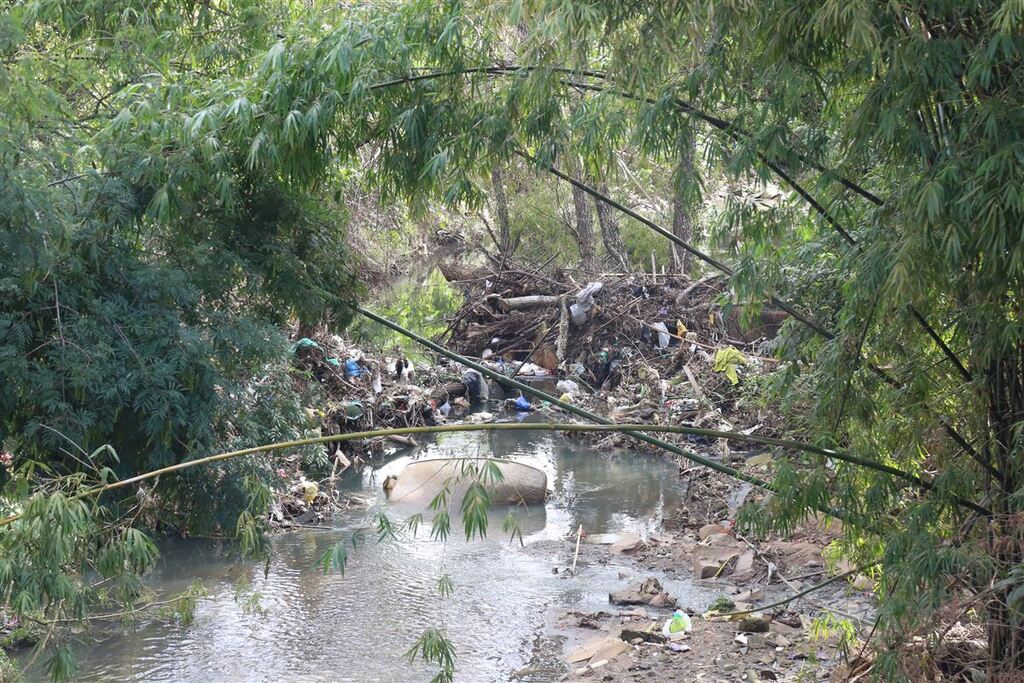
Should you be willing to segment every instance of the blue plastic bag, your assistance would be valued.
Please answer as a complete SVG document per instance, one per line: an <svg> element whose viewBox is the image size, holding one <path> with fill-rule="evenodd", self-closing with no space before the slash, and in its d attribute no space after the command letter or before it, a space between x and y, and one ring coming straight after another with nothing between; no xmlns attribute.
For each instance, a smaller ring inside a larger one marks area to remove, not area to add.
<svg viewBox="0 0 1024 683"><path fill-rule="evenodd" d="M350 359L345 361L345 373L346 377L358 377L362 375L364 371L357 361Z"/></svg>
<svg viewBox="0 0 1024 683"><path fill-rule="evenodd" d="M516 399L515 404L516 410L521 411L530 411L532 408L530 402L525 396L521 395Z"/></svg>

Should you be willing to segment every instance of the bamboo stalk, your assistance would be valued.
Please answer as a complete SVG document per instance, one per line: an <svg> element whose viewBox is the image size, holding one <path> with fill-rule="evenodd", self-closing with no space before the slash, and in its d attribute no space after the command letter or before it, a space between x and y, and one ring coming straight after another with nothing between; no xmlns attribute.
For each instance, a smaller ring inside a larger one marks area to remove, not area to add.
<svg viewBox="0 0 1024 683"><path fill-rule="evenodd" d="M731 438L750 442L794 448L824 455L834 452L811 445L778 439L698 428L675 426L636 424L529 423L488 423L434 426L400 427L378 430L345 433L300 439L257 446L208 456L175 464L80 492L72 498L79 499L102 494L106 492L194 467L262 453L291 449L304 446L399 435L485 431L522 431L615 432L638 433L644 431L679 433L689 433L719 438ZM0 527L6 526L25 515L19 512L0 521ZM726 466L710 461L719 468L732 470ZM534 393L539 393L527 385L522 385Z"/></svg>
<svg viewBox="0 0 1024 683"><path fill-rule="evenodd" d="M487 423L431 426L403 427L321 436L262 445L218 454L179 463L80 492L71 498L82 499L194 467L262 453L284 450L305 446L396 435L482 431L531 431L600 432L621 432L656 443L664 443L641 432L656 432L689 434L776 446L818 454L899 476L908 477L923 488L929 488L928 483L888 466L864 460L848 454L794 441L703 428L663 425L629 424L535 423ZM762 480L694 454L694 462L706 461L718 471L728 474L735 471L737 478L754 483ZM0 527L6 526L22 518L25 513L19 513L0 520ZM522 385L527 392L544 394L526 385ZM836 511L820 510L837 517ZM766 482L764 487L772 490Z"/></svg>
<svg viewBox="0 0 1024 683"><path fill-rule="evenodd" d="M448 358L473 369L507 387L511 386L527 394L547 401L573 414L601 425L620 427L625 425L615 425L608 419L556 398L532 386L507 377L487 367L469 360L398 324L358 305L355 309L365 316L387 327ZM631 434L635 438L719 472L769 491L778 491L768 482L690 451L643 433L643 431L689 433L700 435L693 427L641 425L634 425L623 431L636 432ZM923 490L932 490L934 485L912 474L893 467L841 452L792 441L772 439L777 443L763 443L812 452L898 477ZM719 432L712 434L715 430L703 430L705 436L714 436L735 440L771 438L740 434L733 432ZM966 499L953 495L952 499L960 506L991 517L992 512ZM818 511L844 520L842 513L827 507L814 507Z"/></svg>

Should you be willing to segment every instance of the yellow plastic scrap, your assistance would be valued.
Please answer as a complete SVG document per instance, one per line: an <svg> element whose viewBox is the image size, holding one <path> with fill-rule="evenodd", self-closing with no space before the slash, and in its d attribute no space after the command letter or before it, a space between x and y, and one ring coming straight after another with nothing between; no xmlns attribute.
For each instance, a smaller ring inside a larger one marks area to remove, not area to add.
<svg viewBox="0 0 1024 683"><path fill-rule="evenodd" d="M300 483L303 499L307 504L311 504L318 494L319 490L318 484L316 482L303 479Z"/></svg>
<svg viewBox="0 0 1024 683"><path fill-rule="evenodd" d="M676 335L681 338L685 338L688 331L685 325L681 320L677 319L676 330Z"/></svg>
<svg viewBox="0 0 1024 683"><path fill-rule="evenodd" d="M720 349L716 352L713 364L713 370L717 372L724 372L726 376L735 386L739 381L737 371L738 365L747 365L747 360L743 353L733 347L726 347Z"/></svg>

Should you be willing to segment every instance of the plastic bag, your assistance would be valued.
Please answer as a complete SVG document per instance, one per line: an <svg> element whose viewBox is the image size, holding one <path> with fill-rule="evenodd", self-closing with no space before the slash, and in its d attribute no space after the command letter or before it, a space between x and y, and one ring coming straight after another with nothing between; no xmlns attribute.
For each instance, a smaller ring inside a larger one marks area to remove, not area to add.
<svg viewBox="0 0 1024 683"><path fill-rule="evenodd" d="M668 347L671 339L669 333L667 326L662 322L656 322L651 327L658 331L658 345L660 348L664 348Z"/></svg>
<svg viewBox="0 0 1024 683"><path fill-rule="evenodd" d="M344 370L346 377L358 377L363 374L364 370L355 359L350 359L345 361L345 370Z"/></svg>
<svg viewBox="0 0 1024 683"><path fill-rule="evenodd" d="M489 398L489 388L482 374L478 371L474 369L467 369L462 376L462 382L467 386L467 392L472 399L476 400L487 401Z"/></svg>
<svg viewBox="0 0 1024 683"><path fill-rule="evenodd" d="M556 383L556 390L565 394L574 394L580 392L580 387L578 383L569 379L563 379Z"/></svg>
<svg viewBox="0 0 1024 683"><path fill-rule="evenodd" d="M576 297L577 302L571 305L569 309L573 323L578 326L584 324L588 313L594 305L594 297L603 287L603 283L599 282L591 282L578 293Z"/></svg>
<svg viewBox="0 0 1024 683"><path fill-rule="evenodd" d="M713 370L717 372L723 372L733 385L739 382L737 371L738 365L747 365L747 359L741 352L733 347L726 347L720 349L716 352L713 364Z"/></svg>
<svg viewBox="0 0 1024 683"><path fill-rule="evenodd" d="M663 635L668 636L678 633L683 633L691 631L693 626L691 618L684 611L677 610L670 619L666 620L662 630Z"/></svg>

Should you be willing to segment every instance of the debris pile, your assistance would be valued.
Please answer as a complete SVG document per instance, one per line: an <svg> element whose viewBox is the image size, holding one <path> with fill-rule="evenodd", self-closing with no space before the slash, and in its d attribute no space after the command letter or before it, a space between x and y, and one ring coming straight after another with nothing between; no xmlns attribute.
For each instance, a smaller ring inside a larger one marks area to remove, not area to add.
<svg viewBox="0 0 1024 683"><path fill-rule="evenodd" d="M399 351L390 356L379 353L368 353L337 336L324 339L301 338L292 346L295 366L322 386L327 400L317 412L325 435L387 428L433 425L453 412L468 407L468 398L486 394L486 387L478 375L460 374L460 369L442 360L436 364L415 363ZM336 450L349 452L349 456L363 457L365 448L378 448L379 441L338 444ZM399 439L399 444L412 445L409 439Z"/></svg>
<svg viewBox="0 0 1024 683"><path fill-rule="evenodd" d="M467 301L452 319L440 342L498 372L525 381L544 379L555 385L555 395L621 423L669 424L777 436L777 416L761 410L744 388L750 379L774 367L767 353L786 314L764 306L758 323L744 331L741 321L745 307L731 302L725 279L714 274L694 280L637 273L579 282L564 272L545 273L507 262L502 268L443 269L444 275L466 292ZM715 486L714 495L701 495L709 509L684 524L698 527L706 522L728 517L730 484L709 476L706 468L685 469L684 473L693 475L692 486ZM660 435L664 439L743 467L748 458L763 457L763 449L738 450L723 440L691 435ZM620 434L585 435L603 447L635 446L627 436Z"/></svg>
<svg viewBox="0 0 1024 683"><path fill-rule="evenodd" d="M487 386L478 373L442 361L436 364L414 362L397 349L393 354L369 353L335 335L316 335L300 338L291 346L296 382L316 383L323 401L308 411L324 436L389 428L431 425L460 416L470 407L470 398L486 398ZM350 467L358 467L383 454L387 445L399 448L418 445L409 436L392 436L387 438L365 439L326 444L325 448L330 464L330 476L316 481L309 480L294 461L294 477L284 467L278 472L287 483L272 506L271 523L276 529L319 523L333 511L353 503L339 498L332 484L339 475Z"/></svg>

